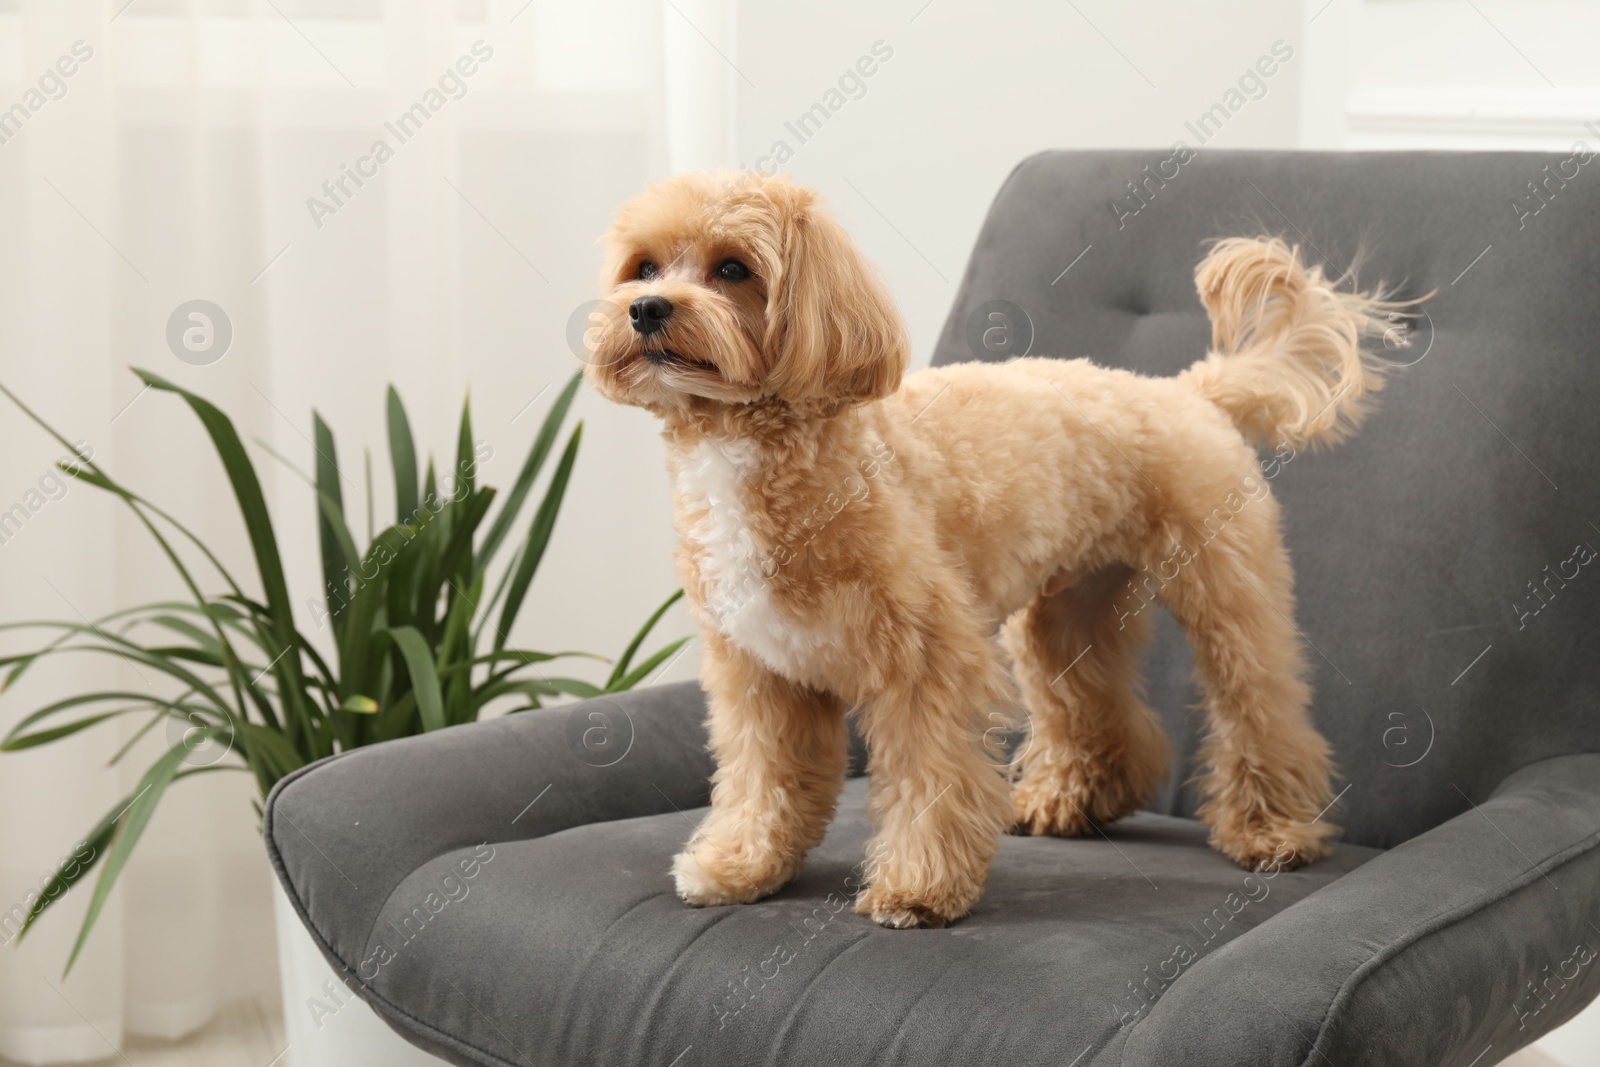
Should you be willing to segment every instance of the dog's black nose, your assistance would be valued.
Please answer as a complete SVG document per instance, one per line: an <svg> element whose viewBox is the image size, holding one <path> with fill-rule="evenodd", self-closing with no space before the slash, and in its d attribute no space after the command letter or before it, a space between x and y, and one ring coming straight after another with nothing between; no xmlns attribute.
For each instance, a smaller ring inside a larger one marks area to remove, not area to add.
<svg viewBox="0 0 1600 1067"><path fill-rule="evenodd" d="M635 299L629 306L629 315L633 329L642 335L651 335L664 327L673 310L672 304L664 297L652 295Z"/></svg>

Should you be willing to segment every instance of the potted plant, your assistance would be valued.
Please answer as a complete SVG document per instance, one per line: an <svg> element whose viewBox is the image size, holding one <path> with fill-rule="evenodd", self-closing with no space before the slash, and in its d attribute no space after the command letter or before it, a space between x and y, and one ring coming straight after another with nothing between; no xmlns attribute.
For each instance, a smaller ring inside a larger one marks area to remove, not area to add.
<svg viewBox="0 0 1600 1067"><path fill-rule="evenodd" d="M566 657L603 658L580 652L550 652L509 647L510 634L551 536L578 452L583 425L573 428L519 541L512 537L582 379L575 375L555 401L497 511L497 490L479 485L469 406L463 405L454 467L440 479L430 457L421 476L407 414L393 387L387 392L387 431L397 510L395 521L373 534L370 457L367 463L367 545L359 549L348 525L334 434L314 412L315 492L325 601L315 611L318 628L328 628L326 653L297 625L274 530L256 472L230 417L200 396L148 371L135 371L148 387L180 396L201 422L225 470L252 548L260 591L247 590L203 541L167 512L110 475L3 386L0 390L76 457L59 465L64 473L121 499L153 537L188 593L188 599L140 605L95 620L14 623L2 629L45 631L50 639L24 652L0 656L0 692L42 658L81 653L119 656L168 679L165 695L104 689L59 699L26 715L0 742L0 750L16 751L47 744L128 714L149 718L111 760L116 763L157 726L167 724L169 745L28 902L21 935L72 886L98 869L84 921L66 965L70 971L127 859L171 785L193 775L233 769L251 773L262 800L278 780L306 764L341 751L476 720L490 702L509 699L519 711L562 696L586 697L632 688L684 644L683 638L634 663L648 634L682 591L676 592L650 616L616 660L602 685L545 673L541 666ZM284 902L279 909L280 951L291 1031L297 1006L321 995L328 969ZM330 1046L316 1062L394 1064L415 1053L366 1012L367 1022L343 1023L347 1033L372 1028L394 1047L362 1053ZM508 542L516 545L511 558L491 583L490 566ZM203 563L225 588L209 593L198 575ZM348 996L342 987L334 999L342 1014Z"/></svg>

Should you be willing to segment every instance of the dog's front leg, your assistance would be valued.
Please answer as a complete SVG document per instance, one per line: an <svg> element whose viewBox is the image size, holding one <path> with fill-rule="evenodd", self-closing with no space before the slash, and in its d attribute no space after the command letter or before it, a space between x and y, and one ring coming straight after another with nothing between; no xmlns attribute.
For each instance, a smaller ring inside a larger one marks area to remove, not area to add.
<svg viewBox="0 0 1600 1067"><path fill-rule="evenodd" d="M715 632L708 632L701 679L709 695L709 743L717 765L712 781L711 809L672 866L680 898L694 905L749 903L775 892L795 876L807 852L821 840L833 811L847 765L847 736L841 701L833 696L796 684L770 670Z"/></svg>
<svg viewBox="0 0 1600 1067"><path fill-rule="evenodd" d="M871 753L869 809L877 832L867 849L867 884L858 898L854 910L892 928L939 927L966 915L979 898L999 839L1012 820L1007 782L981 746L981 710L1005 692L1003 675L988 643L975 634L969 637L925 638L916 665L901 665L901 678L873 697L863 710L863 725Z"/></svg>

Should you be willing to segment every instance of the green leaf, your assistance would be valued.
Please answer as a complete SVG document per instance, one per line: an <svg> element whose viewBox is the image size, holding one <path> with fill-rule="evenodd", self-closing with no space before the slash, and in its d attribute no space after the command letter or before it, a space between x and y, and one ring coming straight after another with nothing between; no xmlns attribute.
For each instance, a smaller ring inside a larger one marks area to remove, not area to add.
<svg viewBox="0 0 1600 1067"><path fill-rule="evenodd" d="M360 695L353 695L346 698L340 706L340 710L353 713L366 715L375 714L381 709L378 702L369 697Z"/></svg>
<svg viewBox="0 0 1600 1067"><path fill-rule="evenodd" d="M370 449L363 448L364 482L366 508L366 531L368 544L372 541L374 536L374 494L371 455Z"/></svg>
<svg viewBox="0 0 1600 1067"><path fill-rule="evenodd" d="M106 767L114 767L157 725L169 717L162 712L154 711L147 722L124 742L107 762Z"/></svg>
<svg viewBox="0 0 1600 1067"><path fill-rule="evenodd" d="M472 493L476 486L476 463L470 416L470 395L463 402L458 435L457 460L455 478L465 485L468 496Z"/></svg>
<svg viewBox="0 0 1600 1067"><path fill-rule="evenodd" d="M438 534L431 515L424 501L421 526L412 525L399 528L407 539L403 548L395 553L392 561L387 566L384 607L390 625L410 625L420 621L417 600L418 574L425 561L431 539Z"/></svg>
<svg viewBox="0 0 1600 1067"><path fill-rule="evenodd" d="M151 372L138 370L139 375L150 387L175 393L184 399L200 419L221 459L245 522L255 556L269 611L280 631L283 646L289 645L292 608L270 516L255 471L230 418L205 399Z"/></svg>
<svg viewBox="0 0 1600 1067"><path fill-rule="evenodd" d="M586 699L604 695L603 691L590 683L576 679L556 677L548 678L506 680L482 688L474 694L474 701L478 709L495 699L512 694L523 694L533 696L547 696L570 695Z"/></svg>
<svg viewBox="0 0 1600 1067"><path fill-rule="evenodd" d="M190 745L180 744L170 749L151 766L142 779L123 813L112 818L115 828L108 845L105 863L101 868L78 936L69 956L63 976L70 972L117 879L173 778L191 752ZM207 727L195 731L195 735L218 736L217 728Z"/></svg>
<svg viewBox="0 0 1600 1067"><path fill-rule="evenodd" d="M249 721L238 721L237 725L237 742L242 755L249 761L261 787L261 795L265 797L275 782L309 762L277 731Z"/></svg>
<svg viewBox="0 0 1600 1067"><path fill-rule="evenodd" d="M522 665L546 662L559 658L578 657L592 659L604 662L604 658L591 653L572 651L549 653L527 650L503 650L497 652L489 653L456 663L440 672L442 677L477 666L502 662L512 662Z"/></svg>
<svg viewBox="0 0 1600 1067"><path fill-rule="evenodd" d="M129 507L157 543L197 604L204 604L206 599L184 561L151 518L151 514L159 517L183 535L217 571L236 594L242 592L237 582L213 551L190 530L167 512L116 483L62 435L0 383L0 390L27 416L78 458L62 468L75 477L82 473L94 475L91 483L115 495ZM228 675L238 701L243 702L240 671L221 623L215 623L217 639L224 649L229 662ZM9 676L8 683L16 680L20 669Z"/></svg>
<svg viewBox="0 0 1600 1067"><path fill-rule="evenodd" d="M401 626L389 630L407 665L424 730L431 731L443 728L446 724L438 677L428 645L421 633L411 626Z"/></svg>
<svg viewBox="0 0 1600 1067"><path fill-rule="evenodd" d="M549 487L534 516L507 593L507 598L501 612L494 647L496 651L503 648L551 535L576 458L583 427L581 421L573 432L553 474Z"/></svg>
<svg viewBox="0 0 1600 1067"><path fill-rule="evenodd" d="M50 649L48 654L55 655L84 652L116 656L136 666L141 665L170 676L200 692L219 706L225 706L226 702L210 683L181 665L176 659L152 655L145 647L94 626L68 623L63 625L80 631L82 635L92 634L104 642L64 645Z"/></svg>
<svg viewBox="0 0 1600 1067"><path fill-rule="evenodd" d="M692 637L684 637L668 645L647 659L631 672L607 686L606 692L619 692L631 689L647 676L649 672L689 641Z"/></svg>
<svg viewBox="0 0 1600 1067"><path fill-rule="evenodd" d="M220 654L207 649L178 645L167 646L146 646L145 651L152 656L168 659L177 659L225 669L226 663Z"/></svg>
<svg viewBox="0 0 1600 1067"><path fill-rule="evenodd" d="M435 568L430 570L425 588L436 594L441 581L454 579L467 582L472 572L472 537L492 503L496 490L486 488L473 494L462 504L452 509L457 515L449 540L442 552Z"/></svg>
<svg viewBox="0 0 1600 1067"><path fill-rule="evenodd" d="M323 575L323 588L336 629L340 623L348 590L346 577L349 565L356 555L344 520L342 492L335 440L331 430L319 414L313 409L314 446L316 454L316 488L319 499L318 533Z"/></svg>
<svg viewBox="0 0 1600 1067"><path fill-rule="evenodd" d="M137 619L126 629L122 631L125 635L133 625L144 624L158 626L190 638L199 647L211 653L220 661L223 657L221 645L211 633L182 618L172 615L162 614L145 616ZM179 609L192 609L195 605L181 605Z"/></svg>
<svg viewBox="0 0 1600 1067"><path fill-rule="evenodd" d="M386 411L390 454L395 483L397 523L412 522L418 509L418 490L417 457L409 421L398 393L391 384L386 393Z"/></svg>
<svg viewBox="0 0 1600 1067"><path fill-rule="evenodd" d="M608 692L627 672L632 658L648 635L664 614L678 601L684 596L684 591L680 588L670 595L647 620L633 638L617 662L606 684Z"/></svg>
<svg viewBox="0 0 1600 1067"><path fill-rule="evenodd" d="M319 510L319 533L326 533L323 542L324 591L330 615L334 620L336 637L342 628L342 616L350 595L350 580L359 566L361 558L346 524L343 512L338 502L319 490L317 498ZM330 576L329 566L334 568Z"/></svg>
<svg viewBox="0 0 1600 1067"><path fill-rule="evenodd" d="M133 711L144 709L131 708L98 714L63 725L29 734L18 735L14 730L0 746L0 751L17 751L53 742L105 721Z"/></svg>
<svg viewBox="0 0 1600 1067"><path fill-rule="evenodd" d="M256 473L231 420L207 400L153 373L141 370L135 372L153 388L174 393L183 398L200 419L224 465L251 542L268 607L276 648L264 650L274 657L274 669L279 678L280 693L300 728L310 730L310 713L306 703L298 655L277 653L295 647L298 638L293 621L293 609L272 524Z"/></svg>
<svg viewBox="0 0 1600 1067"><path fill-rule="evenodd" d="M31 713L13 727L0 744L0 751L5 750L12 740L37 723L59 712L95 703L117 701L147 702L153 704L161 703L144 692L110 690L78 694L56 701Z"/></svg>
<svg viewBox="0 0 1600 1067"><path fill-rule="evenodd" d="M517 517L545 460L554 443L582 380L580 372L573 375L546 415L514 484L495 520L491 525L478 554L477 566L479 570L486 569Z"/></svg>
<svg viewBox="0 0 1600 1067"><path fill-rule="evenodd" d="M473 717L468 699L470 692L470 670L465 674L453 670L458 661L470 655L470 621L482 592L483 577L480 573L464 591L452 578L452 589L442 637L439 642L437 660L448 721L453 725L468 721Z"/></svg>
<svg viewBox="0 0 1600 1067"><path fill-rule="evenodd" d="M342 687L346 692L377 693L375 667L369 659L375 628L381 629L377 619L387 600L386 589L396 557L404 551L411 535L403 526L395 525L382 530L370 546L358 570L357 584L352 593L349 614L339 649L339 668Z"/></svg>
<svg viewBox="0 0 1600 1067"><path fill-rule="evenodd" d="M124 798L97 823L74 850L72 855L60 865L40 887L37 898L30 907L14 941L20 942L40 916L74 886L86 877L103 856L118 822L118 817L128 808L129 798Z"/></svg>

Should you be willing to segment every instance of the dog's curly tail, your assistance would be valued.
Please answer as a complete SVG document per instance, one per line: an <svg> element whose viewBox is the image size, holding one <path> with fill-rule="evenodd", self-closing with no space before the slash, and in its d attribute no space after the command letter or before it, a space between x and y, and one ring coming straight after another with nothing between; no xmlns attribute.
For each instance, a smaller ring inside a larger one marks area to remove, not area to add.
<svg viewBox="0 0 1600 1067"><path fill-rule="evenodd" d="M1223 239L1217 242L1196 270L1195 284L1212 323L1212 352L1178 376L1226 412L1241 432L1261 446L1337 443L1356 431L1390 364L1362 346L1371 339L1397 327L1415 301L1394 301L1381 292L1344 291L1324 276L1320 266L1303 267L1298 248L1273 237Z"/></svg>

